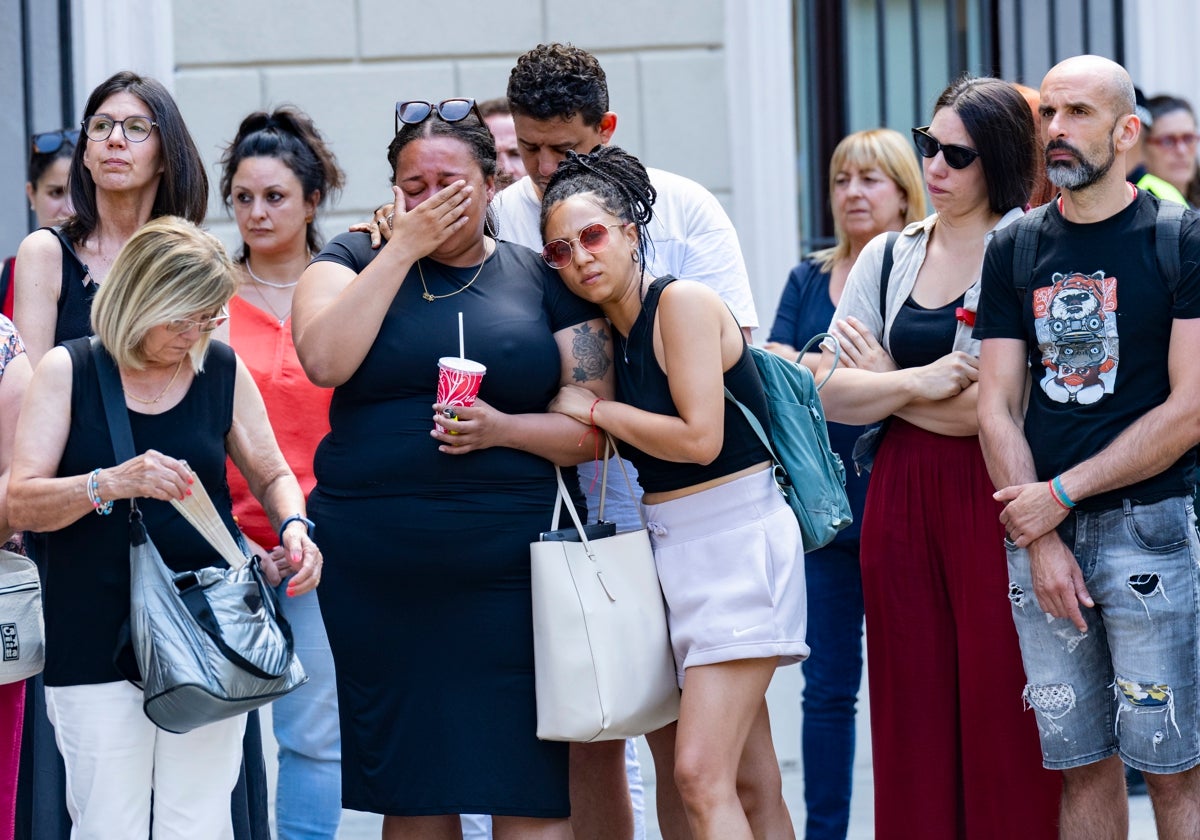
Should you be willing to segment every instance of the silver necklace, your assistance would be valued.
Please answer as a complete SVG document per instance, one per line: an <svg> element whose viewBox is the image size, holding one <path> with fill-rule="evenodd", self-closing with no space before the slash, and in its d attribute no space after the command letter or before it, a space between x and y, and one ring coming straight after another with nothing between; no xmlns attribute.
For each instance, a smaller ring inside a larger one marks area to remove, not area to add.
<svg viewBox="0 0 1200 840"><path fill-rule="evenodd" d="M247 257L243 264L252 281L261 285L277 289L286 289L295 287L299 283L299 278L291 282L281 283L264 280L256 275L253 271L251 266L249 257ZM311 252L307 252L308 259L311 261Z"/></svg>

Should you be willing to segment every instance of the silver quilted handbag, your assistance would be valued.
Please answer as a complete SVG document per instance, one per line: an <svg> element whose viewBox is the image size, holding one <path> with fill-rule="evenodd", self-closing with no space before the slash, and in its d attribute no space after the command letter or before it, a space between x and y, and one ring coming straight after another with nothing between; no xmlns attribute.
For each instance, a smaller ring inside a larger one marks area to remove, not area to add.
<svg viewBox="0 0 1200 840"><path fill-rule="evenodd" d="M172 506L205 537L230 568L212 567L177 574L168 568L146 531L136 500L130 499L131 642L144 695L144 712L160 728L177 734L258 708L304 684L308 679L295 653L291 627L279 611L276 593L264 582L257 557L248 559L222 521L198 477L194 479L192 495ZM135 448L116 364L95 337L91 346L115 457L119 463L134 457ZM127 673L119 657L118 668Z"/></svg>
<svg viewBox="0 0 1200 840"><path fill-rule="evenodd" d="M179 733L252 710L296 689L308 679L295 653L291 628L279 611L275 592L263 580L256 557L236 569L212 567L177 574L167 567L144 529L136 505L131 518L131 637L143 685L145 714L161 729Z"/></svg>
<svg viewBox="0 0 1200 840"><path fill-rule="evenodd" d="M0 684L19 682L40 673L44 667L44 630L40 579L36 565L27 558L8 550L0 550L0 656Z"/></svg>

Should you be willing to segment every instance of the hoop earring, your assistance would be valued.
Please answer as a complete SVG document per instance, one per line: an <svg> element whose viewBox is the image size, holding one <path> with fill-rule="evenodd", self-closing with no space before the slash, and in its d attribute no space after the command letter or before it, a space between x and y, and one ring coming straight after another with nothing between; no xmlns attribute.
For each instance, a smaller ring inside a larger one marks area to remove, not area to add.
<svg viewBox="0 0 1200 840"><path fill-rule="evenodd" d="M637 251L631 251L632 261L637 265L640 261L640 257Z"/></svg>

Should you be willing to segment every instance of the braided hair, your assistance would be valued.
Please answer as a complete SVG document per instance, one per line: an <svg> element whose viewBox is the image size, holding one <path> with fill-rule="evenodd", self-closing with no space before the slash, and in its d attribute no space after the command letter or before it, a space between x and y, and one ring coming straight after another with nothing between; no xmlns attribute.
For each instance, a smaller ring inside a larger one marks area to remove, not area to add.
<svg viewBox="0 0 1200 840"><path fill-rule="evenodd" d="M653 245L647 233L647 227L653 216L652 206L657 195L645 168L636 157L617 146L601 146L590 153L581 155L570 150L550 178L543 196L540 224L543 235L549 214L556 204L574 195L588 193L594 195L605 210L626 223L635 224L638 234L638 258L643 266L647 265L647 251L652 252Z"/></svg>
<svg viewBox="0 0 1200 840"><path fill-rule="evenodd" d="M222 158L221 196L227 208L231 206L233 179L241 162L248 158L261 157L278 159L293 172L301 186L303 198L307 200L314 192L318 194L318 206L325 204L328 197L340 191L344 185L344 174L331 151L309 116L297 108L285 105L270 113L259 111L252 113L243 120L234 139L224 151ZM320 252L323 242L313 220L307 224L306 243L309 251L314 254ZM248 246L243 245L242 261L249 257Z"/></svg>

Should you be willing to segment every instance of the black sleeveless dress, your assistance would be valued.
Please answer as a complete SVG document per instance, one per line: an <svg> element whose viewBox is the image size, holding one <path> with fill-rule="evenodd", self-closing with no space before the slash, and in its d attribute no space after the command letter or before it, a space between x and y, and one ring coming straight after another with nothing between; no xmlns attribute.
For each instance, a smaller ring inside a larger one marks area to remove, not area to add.
<svg viewBox="0 0 1200 840"><path fill-rule="evenodd" d="M458 456L443 454L430 434L439 356L458 356L457 312L463 312L467 356L487 366L479 397L505 413L543 412L559 386L562 365L553 333L600 316L597 309L570 294L533 251L501 241L471 287L449 299L426 302L415 270L407 277L393 301L370 351L352 378L335 390L330 412L331 432L319 447L314 463L317 481L308 505L326 561L320 604L335 660L342 731L343 805L348 808L394 815L473 813L559 818L569 815L566 744L537 741L534 698L529 543L550 526L556 485L553 466L542 458L513 449L493 448ZM318 257L361 271L374 255L364 234L342 234ZM475 271L421 261L429 293L442 296L463 288Z"/></svg>
<svg viewBox="0 0 1200 840"><path fill-rule="evenodd" d="M44 678L47 686L96 684L123 680L112 662L119 629L129 613L129 500L116 501L110 516L90 514L60 530L44 534L46 663ZM162 414L150 415L129 411L136 452L152 448L185 461L196 471L231 533L236 533L225 475L225 438L232 424L235 363L233 352L226 344L212 342L203 372L196 376L182 402ZM69 434L59 467L59 476L77 475L116 465L88 338L65 342L74 366ZM168 502L142 498L138 503L149 533L169 567L177 571L224 564L213 548Z"/></svg>

